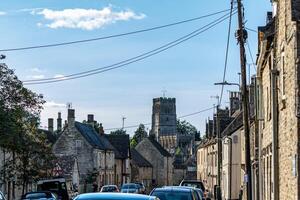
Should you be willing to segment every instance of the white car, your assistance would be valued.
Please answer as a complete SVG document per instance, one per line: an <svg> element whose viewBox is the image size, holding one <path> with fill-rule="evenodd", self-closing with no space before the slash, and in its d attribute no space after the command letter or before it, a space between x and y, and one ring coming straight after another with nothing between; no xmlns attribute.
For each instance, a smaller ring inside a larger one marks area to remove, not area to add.
<svg viewBox="0 0 300 200"><path fill-rule="evenodd" d="M6 200L6 199L3 193L0 191L0 200Z"/></svg>

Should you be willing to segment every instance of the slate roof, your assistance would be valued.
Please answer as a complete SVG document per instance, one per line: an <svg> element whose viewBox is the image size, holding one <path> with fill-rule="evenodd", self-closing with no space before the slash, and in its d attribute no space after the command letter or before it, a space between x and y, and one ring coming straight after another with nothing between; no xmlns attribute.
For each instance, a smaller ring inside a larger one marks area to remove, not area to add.
<svg viewBox="0 0 300 200"><path fill-rule="evenodd" d="M167 157L171 157L171 155L167 150L162 147L160 143L157 142L154 138L150 137L148 137L149 140L153 145L163 156Z"/></svg>
<svg viewBox="0 0 300 200"><path fill-rule="evenodd" d="M132 162L133 164L138 166L141 167L151 167L151 168L153 167L151 163L146 160L136 149L131 149Z"/></svg>
<svg viewBox="0 0 300 200"><path fill-rule="evenodd" d="M40 134L44 134L49 143L54 144L58 138L59 134L60 133L53 133L50 131L42 129L38 129L38 131Z"/></svg>
<svg viewBox="0 0 300 200"><path fill-rule="evenodd" d="M114 135L110 134L105 136L107 137L107 138L114 148L115 156L116 159L126 159L130 157L130 142L129 135ZM129 151L129 156L128 154Z"/></svg>
<svg viewBox="0 0 300 200"><path fill-rule="evenodd" d="M98 133L96 131L91 125L78 122L75 122L75 126L77 129L88 142L95 148L97 148L101 150L114 150L114 148L105 135L101 135Z"/></svg>

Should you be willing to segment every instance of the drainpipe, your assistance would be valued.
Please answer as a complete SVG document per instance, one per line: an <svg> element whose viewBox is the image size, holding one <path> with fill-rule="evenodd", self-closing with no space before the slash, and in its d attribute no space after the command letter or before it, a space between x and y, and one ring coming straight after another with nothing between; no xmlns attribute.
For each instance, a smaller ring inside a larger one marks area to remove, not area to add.
<svg viewBox="0 0 300 200"><path fill-rule="evenodd" d="M232 138L228 136L224 137L229 140L229 145L228 143L229 149L229 170L228 174L229 178L229 199L231 200L232 198L232 156L233 158L232 153Z"/></svg>
<svg viewBox="0 0 300 200"><path fill-rule="evenodd" d="M273 174L272 172L273 183L272 187L273 193L273 200L279 200L279 182L278 171L279 173L278 166L278 109L277 88L277 80L278 72L276 69L276 62L274 59L274 52L272 52L272 59L273 57L272 63L271 78L272 98L272 148L272 162Z"/></svg>

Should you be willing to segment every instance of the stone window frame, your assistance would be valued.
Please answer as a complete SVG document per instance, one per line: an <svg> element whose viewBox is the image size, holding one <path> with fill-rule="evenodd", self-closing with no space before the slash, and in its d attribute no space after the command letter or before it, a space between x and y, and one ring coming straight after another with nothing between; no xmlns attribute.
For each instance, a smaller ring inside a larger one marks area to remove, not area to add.
<svg viewBox="0 0 300 200"><path fill-rule="evenodd" d="M82 148L82 144L83 144L82 140L75 140L75 147L78 148Z"/></svg>

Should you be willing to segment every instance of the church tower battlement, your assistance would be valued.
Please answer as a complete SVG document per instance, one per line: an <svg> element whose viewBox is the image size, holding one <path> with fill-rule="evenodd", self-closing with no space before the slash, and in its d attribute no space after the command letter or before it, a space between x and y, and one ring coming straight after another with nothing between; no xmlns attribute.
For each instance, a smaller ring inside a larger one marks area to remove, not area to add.
<svg viewBox="0 0 300 200"><path fill-rule="evenodd" d="M159 98L154 98L153 100L152 117L152 126L151 133L160 144L167 150L171 153L175 153L175 149L177 146L177 128L176 123L177 119L176 112L176 99L174 98L169 98L161 97Z"/></svg>

